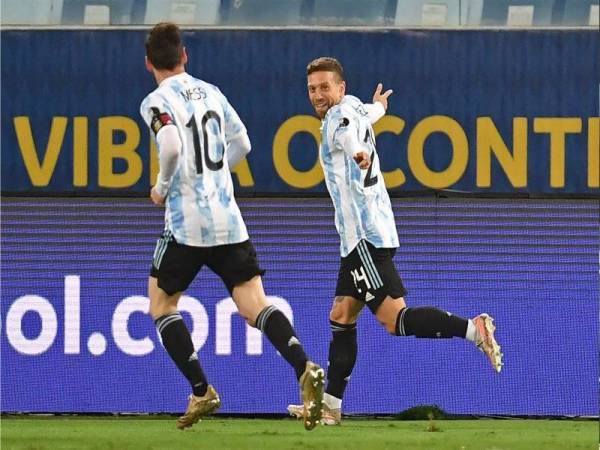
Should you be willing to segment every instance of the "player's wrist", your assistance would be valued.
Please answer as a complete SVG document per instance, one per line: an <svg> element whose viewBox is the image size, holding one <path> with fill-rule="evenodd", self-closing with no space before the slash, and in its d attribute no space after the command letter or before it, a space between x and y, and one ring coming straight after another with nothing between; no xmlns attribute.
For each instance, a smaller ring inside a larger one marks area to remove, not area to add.
<svg viewBox="0 0 600 450"><path fill-rule="evenodd" d="M157 182L153 189L157 194L163 198L165 198L168 192L169 188L169 187L168 183L162 180L157 180Z"/></svg>
<svg viewBox="0 0 600 450"><path fill-rule="evenodd" d="M378 112L382 115L384 115L387 109L387 100L383 99L377 99L374 103L374 107L378 109L379 110Z"/></svg>

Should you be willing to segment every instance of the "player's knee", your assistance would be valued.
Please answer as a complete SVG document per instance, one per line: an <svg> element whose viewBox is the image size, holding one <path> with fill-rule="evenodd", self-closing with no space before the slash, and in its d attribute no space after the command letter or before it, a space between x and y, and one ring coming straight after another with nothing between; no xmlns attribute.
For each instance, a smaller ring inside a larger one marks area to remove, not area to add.
<svg viewBox="0 0 600 450"><path fill-rule="evenodd" d="M330 312L329 317L330 321L337 323L344 324L352 324L356 322L361 309L353 308L352 303L339 301L340 297L336 297L336 300Z"/></svg>
<svg viewBox="0 0 600 450"><path fill-rule="evenodd" d="M252 327L256 328L256 321L258 314L253 314L245 313L245 314L240 312L240 314L244 319L246 322L246 323Z"/></svg>
<svg viewBox="0 0 600 450"><path fill-rule="evenodd" d="M395 328L396 318L386 317L377 317L377 319L382 326L386 329L386 331L392 335L396 335Z"/></svg>
<svg viewBox="0 0 600 450"><path fill-rule="evenodd" d="M171 314L177 311L177 306L170 303L164 302L151 302L150 305L149 312L153 320L155 320L161 317L166 315Z"/></svg>
<svg viewBox="0 0 600 450"><path fill-rule="evenodd" d="M378 307L375 313L376 318L381 325L386 329L386 331L392 335L396 335L397 324L397 320L401 311L407 308L403 297L395 298L387 297Z"/></svg>

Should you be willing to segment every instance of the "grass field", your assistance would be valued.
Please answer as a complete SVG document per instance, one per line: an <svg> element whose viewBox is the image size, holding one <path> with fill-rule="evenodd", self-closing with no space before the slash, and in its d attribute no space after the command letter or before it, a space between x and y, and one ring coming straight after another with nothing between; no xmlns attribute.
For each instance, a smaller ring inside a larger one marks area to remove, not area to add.
<svg viewBox="0 0 600 450"><path fill-rule="evenodd" d="M258 419L210 418L185 431L176 430L174 418L80 417L21 417L3 417L0 423L2 450L23 449L31 450L52 449L112 449L116 450L169 449L189 449L330 450L404 449L415 450L498 450L505 449L536 450L598 449L598 421L544 420L442 420L433 422L423 421L399 421L379 419L348 419L339 427L319 427L307 433L300 423L292 419ZM433 424L439 431L428 431Z"/></svg>

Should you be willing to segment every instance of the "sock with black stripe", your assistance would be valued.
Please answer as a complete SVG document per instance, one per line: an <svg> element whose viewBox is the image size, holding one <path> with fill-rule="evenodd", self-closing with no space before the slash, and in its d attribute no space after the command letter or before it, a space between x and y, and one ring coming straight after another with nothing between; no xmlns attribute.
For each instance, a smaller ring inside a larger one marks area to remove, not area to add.
<svg viewBox="0 0 600 450"><path fill-rule="evenodd" d="M356 324L341 324L330 320L330 324L332 331L332 340L329 347L329 365L327 373L327 386L325 392L330 395L340 400L340 404L355 364L357 353L357 339Z"/></svg>
<svg viewBox="0 0 600 450"><path fill-rule="evenodd" d="M260 329L267 337L275 348L294 369L298 380L306 369L307 357L300 342L297 337L293 327L283 313L271 305L263 309L258 315L256 321L256 328Z"/></svg>
<svg viewBox="0 0 600 450"><path fill-rule="evenodd" d="M413 335L419 338L447 338L458 337L465 338L468 325L468 320L433 307L425 306L419 307L403 308L399 313L396 320L396 335L401 336L409 336Z"/></svg>
<svg viewBox="0 0 600 450"><path fill-rule="evenodd" d="M194 349L190 334L180 314L178 312L162 316L155 321L156 328L161 336L163 345L173 361L192 386L193 394L197 396L202 396L206 394L208 385L205 375L200 365L197 354Z"/></svg>

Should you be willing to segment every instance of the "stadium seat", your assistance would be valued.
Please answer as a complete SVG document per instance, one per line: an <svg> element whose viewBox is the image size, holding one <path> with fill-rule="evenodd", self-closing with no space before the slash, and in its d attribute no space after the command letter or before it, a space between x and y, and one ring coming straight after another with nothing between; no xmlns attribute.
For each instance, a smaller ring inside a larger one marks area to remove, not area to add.
<svg viewBox="0 0 600 450"><path fill-rule="evenodd" d="M4 0L0 2L0 15L2 25L55 25L60 24L63 6L63 0Z"/></svg>
<svg viewBox="0 0 600 450"><path fill-rule="evenodd" d="M461 0L409 0L398 2L394 22L396 26L406 27L417 26L431 27L432 26L459 26L460 22Z"/></svg>
<svg viewBox="0 0 600 450"><path fill-rule="evenodd" d="M378 26L387 25L394 20L389 13L395 6L396 1L390 2L387 0L366 0L353 2L346 0L314 0L314 9L313 7L310 23L314 25L324 25L347 26L353 25Z"/></svg>
<svg viewBox="0 0 600 450"><path fill-rule="evenodd" d="M64 0L62 12L62 24L67 25L126 25L131 23L131 18L134 0Z"/></svg>
<svg viewBox="0 0 600 450"><path fill-rule="evenodd" d="M171 21L181 25L215 25L219 23L220 19L220 0L147 0L146 9L144 20L144 24L155 24L162 21Z"/></svg>
<svg viewBox="0 0 600 450"><path fill-rule="evenodd" d="M461 17L461 25L466 26L477 26L481 24L484 0L461 0L461 9L460 13Z"/></svg>
<svg viewBox="0 0 600 450"><path fill-rule="evenodd" d="M299 25L303 23L302 12L303 0L231 0L225 14L223 24L230 25L267 26L288 26Z"/></svg>
<svg viewBox="0 0 600 450"><path fill-rule="evenodd" d="M598 27L599 21L599 0L566 0L564 7L564 12L559 25L570 26L593 26Z"/></svg>
<svg viewBox="0 0 600 450"><path fill-rule="evenodd" d="M553 12L554 0L486 0L483 4L481 25L486 26L514 26L518 27L539 26L551 26Z"/></svg>

